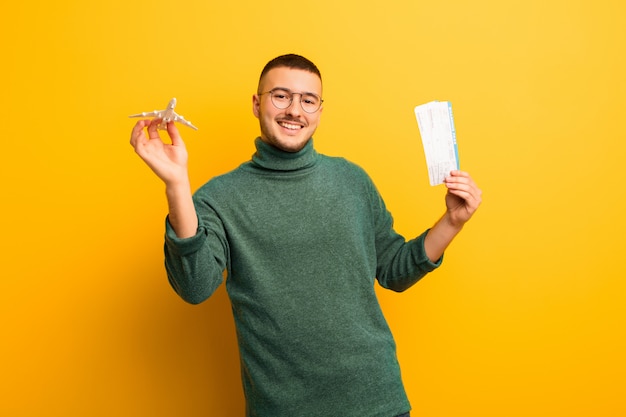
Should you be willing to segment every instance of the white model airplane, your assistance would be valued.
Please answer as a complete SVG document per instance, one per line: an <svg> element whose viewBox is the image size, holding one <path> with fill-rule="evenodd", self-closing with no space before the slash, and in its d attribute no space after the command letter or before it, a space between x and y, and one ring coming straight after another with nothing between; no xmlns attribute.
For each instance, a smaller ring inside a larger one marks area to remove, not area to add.
<svg viewBox="0 0 626 417"><path fill-rule="evenodd" d="M183 116L177 114L174 110L177 102L176 98L172 98L168 104L167 108L163 110L157 110L150 112L145 112L138 114L131 115L128 117L150 117L162 119L158 126L158 129L167 130L167 123L171 121L180 123L193 129L198 130L190 121L185 120Z"/></svg>

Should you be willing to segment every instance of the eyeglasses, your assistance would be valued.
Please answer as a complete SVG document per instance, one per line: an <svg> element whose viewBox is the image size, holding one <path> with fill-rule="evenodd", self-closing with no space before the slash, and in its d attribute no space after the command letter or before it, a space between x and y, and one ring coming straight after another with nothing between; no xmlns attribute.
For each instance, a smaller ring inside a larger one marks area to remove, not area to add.
<svg viewBox="0 0 626 417"><path fill-rule="evenodd" d="M259 96L270 93L272 104L279 109L285 109L291 106L294 95L299 94L300 96L300 104L303 110L308 113L314 113L319 110L323 101L317 94L311 93L301 93L293 92L285 88L275 88L271 90L260 94Z"/></svg>

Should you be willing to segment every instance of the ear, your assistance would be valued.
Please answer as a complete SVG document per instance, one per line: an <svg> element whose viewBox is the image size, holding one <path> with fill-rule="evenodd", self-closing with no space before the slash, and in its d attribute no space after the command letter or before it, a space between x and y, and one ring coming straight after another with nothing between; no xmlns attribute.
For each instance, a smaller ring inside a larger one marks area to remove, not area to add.
<svg viewBox="0 0 626 417"><path fill-rule="evenodd" d="M252 97L252 107L253 113L257 119L258 118L259 118L260 99L259 95L255 94Z"/></svg>

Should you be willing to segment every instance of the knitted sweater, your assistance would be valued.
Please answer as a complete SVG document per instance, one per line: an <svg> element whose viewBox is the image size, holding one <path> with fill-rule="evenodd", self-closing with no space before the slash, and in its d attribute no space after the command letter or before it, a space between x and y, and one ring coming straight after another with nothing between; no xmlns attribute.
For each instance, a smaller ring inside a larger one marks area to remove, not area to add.
<svg viewBox="0 0 626 417"><path fill-rule="evenodd" d="M197 236L178 239L166 221L166 268L171 285L182 298L191 303L199 303L209 297L223 280L223 271L227 270L226 288L232 305L240 352L242 379L247 405L247 416L278 417L287 416L318 417L390 417L409 411L410 407L402 384L394 341L374 292L375 279L385 288L402 292L440 264L429 261L424 250L424 234L408 242L392 229L392 219L374 185L362 169L344 159L320 155L314 149L312 140L298 153L283 152L257 139L257 151L249 162L226 174L210 180L193 195L199 222Z"/></svg>

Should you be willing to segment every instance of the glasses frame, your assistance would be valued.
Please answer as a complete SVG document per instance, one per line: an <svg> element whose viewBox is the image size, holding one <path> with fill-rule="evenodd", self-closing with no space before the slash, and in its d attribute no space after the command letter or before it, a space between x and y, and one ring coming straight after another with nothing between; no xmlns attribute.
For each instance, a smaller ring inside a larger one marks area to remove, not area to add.
<svg viewBox="0 0 626 417"><path fill-rule="evenodd" d="M314 93L308 92L294 92L289 89L282 87L276 87L268 91L257 94L260 97L265 94L270 94L270 100L274 106L278 109L283 110L289 108L293 103L294 96L299 93L300 97L299 103L303 111L309 114L313 114L319 111L324 101L320 96ZM319 100L319 104L317 108L313 111L307 111L304 107L302 101L303 95L310 95L315 96ZM280 107L275 103L274 98L274 93L279 90L287 93L290 95L290 99L288 105L284 107Z"/></svg>

